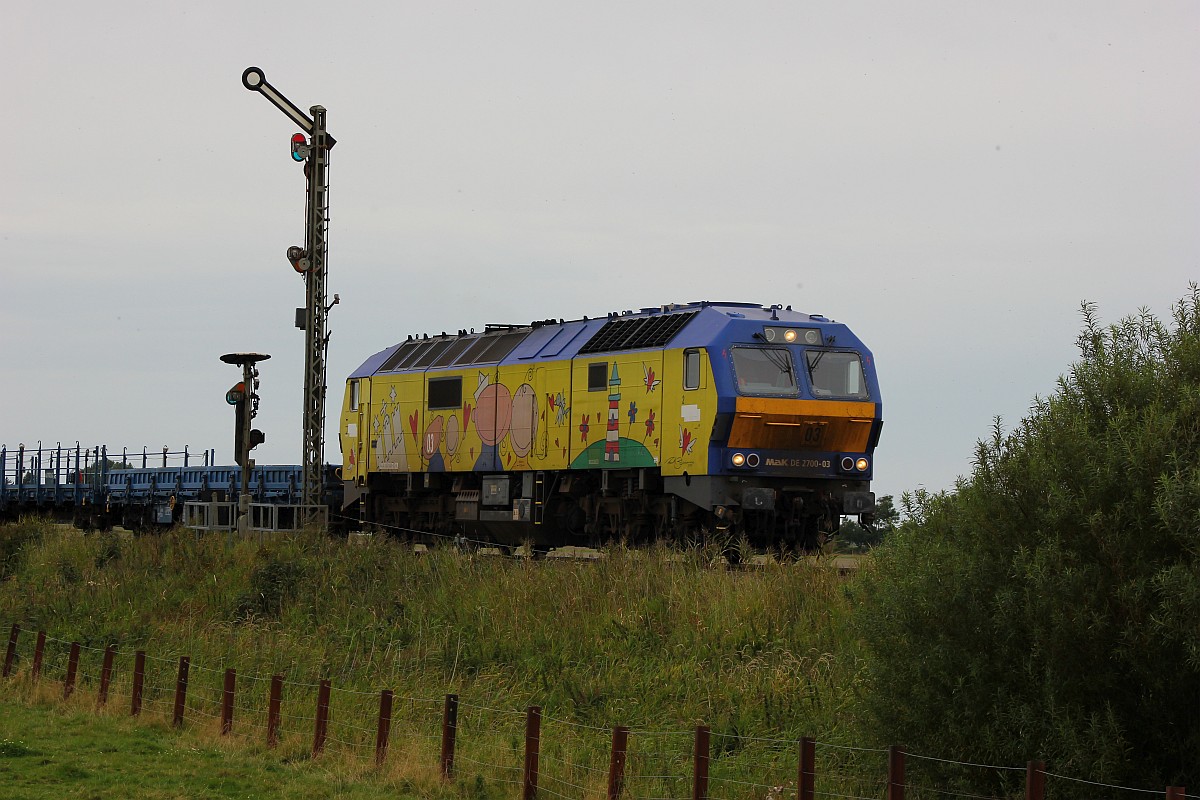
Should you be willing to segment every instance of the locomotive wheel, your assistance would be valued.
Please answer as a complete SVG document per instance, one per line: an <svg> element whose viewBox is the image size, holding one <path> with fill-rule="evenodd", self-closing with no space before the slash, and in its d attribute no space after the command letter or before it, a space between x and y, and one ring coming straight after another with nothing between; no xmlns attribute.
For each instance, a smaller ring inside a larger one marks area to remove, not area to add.
<svg viewBox="0 0 1200 800"><path fill-rule="evenodd" d="M571 497L559 497L554 500L551 514L556 526L563 535L571 537L583 537L586 533L586 514L577 501Z"/></svg>

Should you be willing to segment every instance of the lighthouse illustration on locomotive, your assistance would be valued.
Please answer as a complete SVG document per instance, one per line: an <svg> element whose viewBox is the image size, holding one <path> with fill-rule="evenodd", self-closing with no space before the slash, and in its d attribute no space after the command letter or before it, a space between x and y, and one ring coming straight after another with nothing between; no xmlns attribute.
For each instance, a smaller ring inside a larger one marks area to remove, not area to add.
<svg viewBox="0 0 1200 800"><path fill-rule="evenodd" d="M340 422L345 511L366 523L406 530L458 535L509 545L529 542L542 547L620 540L694 542L711 536L744 537L756 546L817 549L847 515L869 523L875 504L870 488L874 452L882 427L882 407L872 354L843 323L776 305L697 301L568 321L548 320L524 326L488 326L484 331L414 337L372 355L348 378Z"/></svg>

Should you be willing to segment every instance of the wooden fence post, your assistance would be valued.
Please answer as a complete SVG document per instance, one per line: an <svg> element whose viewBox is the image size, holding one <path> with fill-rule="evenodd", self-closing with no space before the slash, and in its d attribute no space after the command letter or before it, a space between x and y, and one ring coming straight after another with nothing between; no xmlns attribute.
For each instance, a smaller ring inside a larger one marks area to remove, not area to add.
<svg viewBox="0 0 1200 800"><path fill-rule="evenodd" d="M608 781L607 800L618 800L623 790L626 759L627 755L629 727L623 726L616 726L613 730Z"/></svg>
<svg viewBox="0 0 1200 800"><path fill-rule="evenodd" d="M221 735L228 735L232 729L236 687L236 671L232 668L227 668L224 675L222 698L221 725Z"/></svg>
<svg viewBox="0 0 1200 800"><path fill-rule="evenodd" d="M102 707L107 704L108 692L110 687L115 653L115 644L109 644L106 648L104 654L98 692L98 707Z"/></svg>
<svg viewBox="0 0 1200 800"><path fill-rule="evenodd" d="M393 690L383 690L381 693L379 715L377 730L375 760L377 766L381 766L385 759L388 747L392 712L393 696Z"/></svg>
<svg viewBox="0 0 1200 800"><path fill-rule="evenodd" d="M1044 762L1031 760L1027 763L1026 778L1026 787L1025 796L1026 800L1044 800L1045 784L1045 776L1044 774L1045 766Z"/></svg>
<svg viewBox="0 0 1200 800"><path fill-rule="evenodd" d="M177 682L174 705L173 724L176 728L182 726L184 719L190 658L186 656L181 656L179 662Z"/></svg>
<svg viewBox="0 0 1200 800"><path fill-rule="evenodd" d="M3 677L6 678L10 675L15 658L17 644L20 631L20 625L15 623L12 625L3 668Z"/></svg>
<svg viewBox="0 0 1200 800"><path fill-rule="evenodd" d="M80 653L80 646L78 642L71 642L66 675L64 682L63 697L64 701L68 699L74 691L78 668Z"/></svg>
<svg viewBox="0 0 1200 800"><path fill-rule="evenodd" d="M904 800L905 782L905 750L902 746L893 745L888 748L888 775L887 800Z"/></svg>
<svg viewBox="0 0 1200 800"><path fill-rule="evenodd" d="M810 737L802 737L799 749L799 761L797 791L797 800L814 800L815 792L815 740Z"/></svg>
<svg viewBox="0 0 1200 800"><path fill-rule="evenodd" d="M146 652L142 650L137 650L135 656L135 660L132 689L131 711L131 715L135 716L139 715L141 710L145 671Z"/></svg>
<svg viewBox="0 0 1200 800"><path fill-rule="evenodd" d="M441 775L444 780L452 780L456 741L458 698L457 694L447 694L445 698L443 716L441 758Z"/></svg>
<svg viewBox="0 0 1200 800"><path fill-rule="evenodd" d="M270 690L267 731L267 744L269 748L274 748L278 742L278 732L280 721L280 712L283 682L283 675L275 674L272 678Z"/></svg>
<svg viewBox="0 0 1200 800"><path fill-rule="evenodd" d="M35 683L40 677L44 653L46 638L46 633L43 631L38 631L32 667L32 678Z"/></svg>
<svg viewBox="0 0 1200 800"><path fill-rule="evenodd" d="M708 794L709 765L710 757L710 728L706 726L697 726L695 733L693 779L693 791L692 796L693 800L707 800Z"/></svg>
<svg viewBox="0 0 1200 800"><path fill-rule="evenodd" d="M271 696L266 705L266 746L273 747L280 743L280 706L283 702L283 675L271 675Z"/></svg>
<svg viewBox="0 0 1200 800"><path fill-rule="evenodd" d="M327 731L331 685L330 680L321 680L319 686L317 707L312 755L314 758L322 752L324 747Z"/></svg>
<svg viewBox="0 0 1200 800"><path fill-rule="evenodd" d="M537 795L540 742L541 707L529 706L527 713L523 790L523 800L533 800Z"/></svg>

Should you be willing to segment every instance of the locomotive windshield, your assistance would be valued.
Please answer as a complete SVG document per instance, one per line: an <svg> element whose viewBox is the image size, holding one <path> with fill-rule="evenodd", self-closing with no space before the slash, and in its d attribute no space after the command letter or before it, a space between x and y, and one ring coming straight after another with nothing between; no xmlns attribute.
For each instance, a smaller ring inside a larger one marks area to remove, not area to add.
<svg viewBox="0 0 1200 800"><path fill-rule="evenodd" d="M797 396L797 384L790 354L787 350L778 348L750 347L734 347L732 351L734 371L740 394L761 395Z"/></svg>
<svg viewBox="0 0 1200 800"><path fill-rule="evenodd" d="M810 350L806 353L809 373L814 395L818 397L841 397L859 399L868 399L861 359L857 353L840 351L818 351Z"/></svg>

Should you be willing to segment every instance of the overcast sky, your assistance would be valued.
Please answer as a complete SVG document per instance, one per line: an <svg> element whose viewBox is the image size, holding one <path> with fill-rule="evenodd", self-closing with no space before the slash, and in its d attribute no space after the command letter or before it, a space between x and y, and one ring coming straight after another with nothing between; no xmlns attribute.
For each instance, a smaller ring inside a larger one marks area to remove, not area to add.
<svg viewBox="0 0 1200 800"><path fill-rule="evenodd" d="M1073 362L1082 300L1095 301L1107 323L1146 306L1164 318L1200 270L1200 3L1186 2L964 2L246 3L54 3L7 0L0 29L0 99L5 117L0 205L0 443L215 448L220 463L232 462L232 414L223 394L241 373L218 360L226 351L263 351L260 463L300 463L304 334L292 326L304 285L283 258L288 245L303 243L304 179L287 151L294 124L239 79L252 64L299 107L323 104L337 145L331 157L329 291L342 297L330 318L327 460L340 461L336 422L345 378L364 358L407 335L699 300L780 303L845 322L874 350L887 420L876 461L876 492L950 488L997 414L1011 427Z"/></svg>

